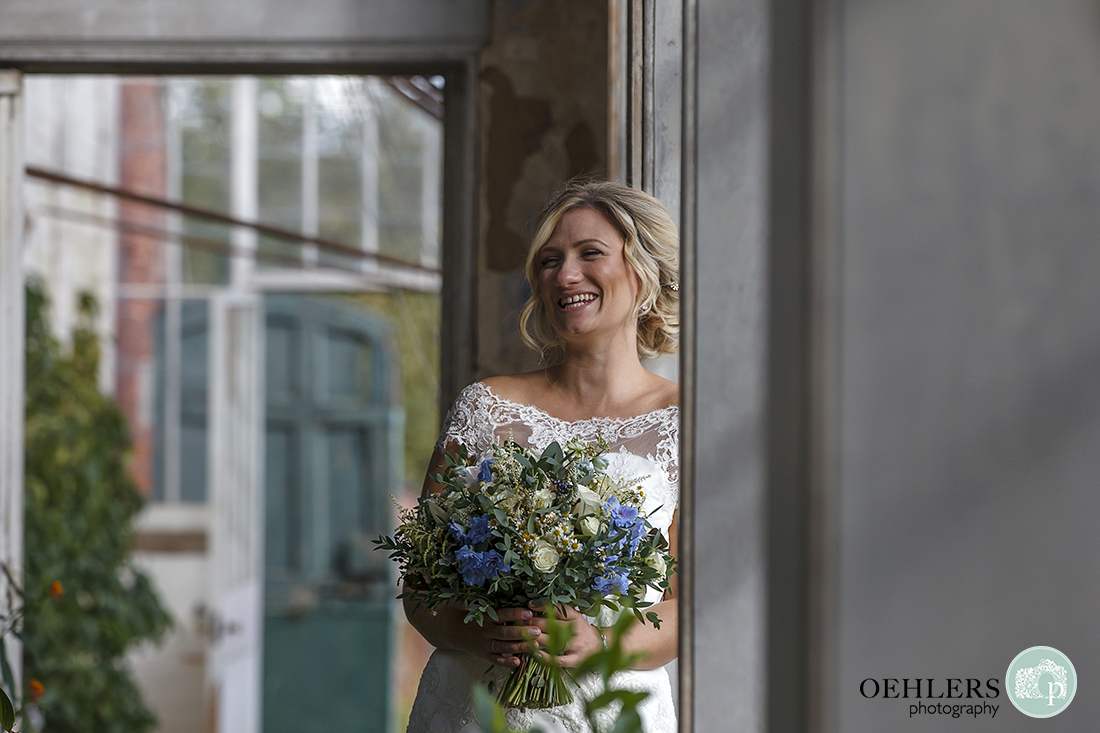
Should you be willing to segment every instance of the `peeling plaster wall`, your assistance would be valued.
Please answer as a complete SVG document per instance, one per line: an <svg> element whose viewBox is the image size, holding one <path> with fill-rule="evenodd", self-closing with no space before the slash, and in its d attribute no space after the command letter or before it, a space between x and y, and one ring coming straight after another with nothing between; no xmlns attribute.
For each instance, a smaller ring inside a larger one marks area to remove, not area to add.
<svg viewBox="0 0 1100 733"><path fill-rule="evenodd" d="M606 1L570 0L539 2L533 0L497 0L493 4L490 41L481 54L479 79L481 182L478 299L478 377L529 370L538 362L518 337L518 314L529 293L522 272L529 237L537 216L551 194L567 180L578 175L607 176L608 46L608 7Z"/></svg>

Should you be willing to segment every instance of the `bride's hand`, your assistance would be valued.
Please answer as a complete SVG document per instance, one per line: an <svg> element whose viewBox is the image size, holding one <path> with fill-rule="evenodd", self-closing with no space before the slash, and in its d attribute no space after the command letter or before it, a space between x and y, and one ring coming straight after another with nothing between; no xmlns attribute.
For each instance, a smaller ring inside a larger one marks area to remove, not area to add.
<svg viewBox="0 0 1100 733"><path fill-rule="evenodd" d="M537 605L533 601L530 605L531 609L540 614L551 613L552 617L570 624L571 633L563 654L556 656L556 662L560 667L570 668L578 666L587 657L603 649L604 643L600 631L590 623L580 612L568 605L564 606L564 616L556 608ZM542 615L529 622L541 630L540 636L545 636L548 632L550 620ZM550 659L551 655L543 651L539 651L543 658ZM540 644L540 650L545 650L545 644Z"/></svg>
<svg viewBox="0 0 1100 733"><path fill-rule="evenodd" d="M536 619L532 610L525 608L504 608L496 610L498 620L485 619L484 625L470 624L462 624L454 640L455 646L464 651L503 668L514 668L519 666L520 661L518 655L529 652L529 645L532 640L537 642L545 631L538 622L546 623L544 619Z"/></svg>

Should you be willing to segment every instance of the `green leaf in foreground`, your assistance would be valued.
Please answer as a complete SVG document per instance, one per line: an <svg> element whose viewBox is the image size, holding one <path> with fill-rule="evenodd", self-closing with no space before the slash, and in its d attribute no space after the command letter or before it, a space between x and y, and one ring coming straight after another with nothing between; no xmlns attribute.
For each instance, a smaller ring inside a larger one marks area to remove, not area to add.
<svg viewBox="0 0 1100 733"><path fill-rule="evenodd" d="M4 690L0 688L0 724L4 731L10 732L14 726L15 720L15 712L12 702Z"/></svg>
<svg viewBox="0 0 1100 733"><path fill-rule="evenodd" d="M503 710L496 701L493 695L481 685L473 685L473 699L475 710L482 728L487 733L508 733Z"/></svg>

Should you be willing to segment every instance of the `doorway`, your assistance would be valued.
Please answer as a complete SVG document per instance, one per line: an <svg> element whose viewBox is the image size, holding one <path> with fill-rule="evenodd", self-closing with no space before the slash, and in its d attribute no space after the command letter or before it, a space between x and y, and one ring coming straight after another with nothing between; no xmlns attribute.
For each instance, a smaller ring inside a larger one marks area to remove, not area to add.
<svg viewBox="0 0 1100 733"><path fill-rule="evenodd" d="M27 262L55 292L56 331L65 332L66 305L82 290L93 290L104 307L98 328L107 355L99 383L128 407L135 443L134 477L151 502L138 524L138 551L176 619L178 629L161 652L144 650L132 661L165 730L201 730L210 715L222 721L246 720L216 698L222 646L235 646L234 670L252 653L256 680L234 683L255 689L262 730L328 730L402 728L426 648L403 625L387 564L370 552L369 538L388 530L393 504L416 494L438 428L443 160L443 77L329 77L165 77L29 76L24 79L28 115L41 123L27 130ZM254 631L217 600L210 578L227 562L212 527L226 523L211 486L211 397L234 372L220 369L210 325L218 297L230 292L265 294L260 362L265 384L264 518L256 526L264 552L261 608L250 610L247 593L235 601L237 610L264 622ZM258 641L253 651L238 642L252 633Z"/></svg>

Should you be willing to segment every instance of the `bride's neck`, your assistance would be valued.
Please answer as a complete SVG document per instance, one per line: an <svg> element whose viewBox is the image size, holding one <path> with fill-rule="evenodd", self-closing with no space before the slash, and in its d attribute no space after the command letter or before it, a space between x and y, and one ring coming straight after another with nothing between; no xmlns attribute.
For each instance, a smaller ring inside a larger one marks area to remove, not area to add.
<svg viewBox="0 0 1100 733"><path fill-rule="evenodd" d="M612 407L629 400L636 394L640 383L650 375L641 364L635 348L626 349L616 348L575 350L567 349L561 363L546 370L548 381L553 390L578 405L586 405L591 408Z"/></svg>

